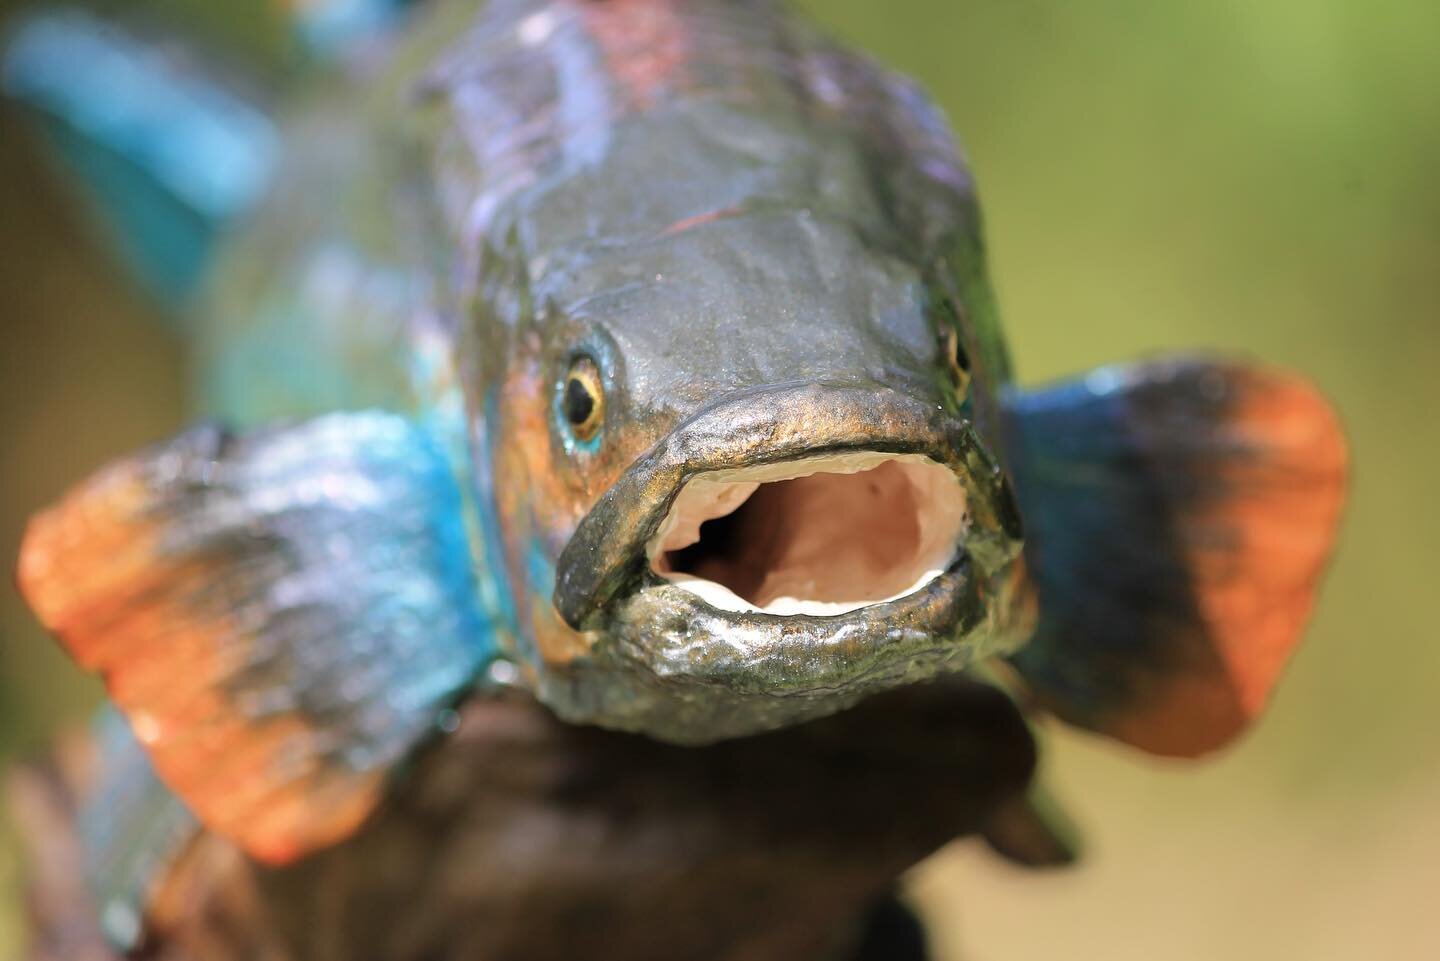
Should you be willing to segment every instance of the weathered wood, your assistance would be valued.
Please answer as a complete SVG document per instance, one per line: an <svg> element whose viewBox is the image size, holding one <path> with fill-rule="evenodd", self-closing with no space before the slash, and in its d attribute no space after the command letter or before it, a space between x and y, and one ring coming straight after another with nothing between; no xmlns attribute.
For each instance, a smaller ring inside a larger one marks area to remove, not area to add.
<svg viewBox="0 0 1440 961"><path fill-rule="evenodd" d="M1033 742L1014 706L994 689L953 682L904 690L869 701L841 715L780 732L701 748L681 748L603 730L563 725L520 693L476 701L465 708L459 730L422 755L375 819L354 839L284 870L258 868L215 837L194 846L159 898L147 958L184 961L524 961L705 958L720 961L820 958L885 955L885 938L913 942L913 935L887 906L867 933L863 921L905 870L956 836L980 830L991 812L1025 788L1034 764ZM61 913L40 919L46 931L67 921Z"/></svg>

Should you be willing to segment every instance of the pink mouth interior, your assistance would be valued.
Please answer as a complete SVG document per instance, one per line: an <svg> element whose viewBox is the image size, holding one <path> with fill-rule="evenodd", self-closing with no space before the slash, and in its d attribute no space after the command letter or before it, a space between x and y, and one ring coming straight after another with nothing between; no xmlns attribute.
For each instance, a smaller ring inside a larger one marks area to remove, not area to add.
<svg viewBox="0 0 1440 961"><path fill-rule="evenodd" d="M861 452L699 476L681 491L650 547L651 569L717 607L780 614L839 614L909 594L940 573L953 558L966 524L966 496L955 475L941 464L921 456Z"/></svg>

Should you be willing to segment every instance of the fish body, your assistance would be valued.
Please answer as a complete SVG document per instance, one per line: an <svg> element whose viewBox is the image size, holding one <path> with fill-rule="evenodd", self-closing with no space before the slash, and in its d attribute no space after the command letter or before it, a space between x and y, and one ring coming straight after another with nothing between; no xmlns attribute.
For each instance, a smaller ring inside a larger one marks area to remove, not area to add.
<svg viewBox="0 0 1440 961"><path fill-rule="evenodd" d="M279 124L281 148L269 194L226 244L194 315L204 407L232 427L206 426L109 468L32 523L21 561L22 587L40 616L84 666L101 674L178 808L265 861L282 864L355 836L417 745L453 725L454 709L505 686L526 687L561 718L698 746L812 721L884 691L1007 661L1039 707L1159 753L1198 754L1228 742L1259 710L1300 633L1344 498L1345 449L1331 410L1310 387L1288 374L1221 360L1158 361L1100 371L1041 392L1016 388L986 278L973 181L938 109L914 86L769 0L459 0L430 9L374 58L318 84ZM124 858L116 897L142 906L155 859Z"/></svg>
<svg viewBox="0 0 1440 961"><path fill-rule="evenodd" d="M438 423L469 468L486 612L528 680L562 716L693 742L752 732L834 710L840 702L813 690L862 694L1013 649L1028 631L1011 561L1020 547L996 460L997 395L1010 375L998 330L983 309L978 270L962 266L979 251L971 181L938 113L912 84L839 47L772 3L545 4L504 2L456 7L464 27L414 39L395 59L424 67L375 86L410 95L347 113L325 97L295 118L300 156L219 273L220 304L202 314L217 415L247 420L379 405ZM847 666L815 671L814 650L833 645L839 625L735 616L711 626L690 593L652 584L605 607L586 594L623 592L599 579L643 578L643 545L614 528L652 529L682 483L700 472L867 449L953 461L975 520L971 535L984 558L944 597L864 626L874 637L852 640ZM558 423L555 391L575 357L594 359L604 386L605 421L597 438L582 443ZM949 374L942 348L951 341L971 362L961 385ZM712 467L666 448L707 444ZM580 528L584 562L561 559ZM685 621L684 632L654 636L665 619ZM322 229L295 230L300 210ZM775 433L805 430L783 446ZM442 424L436 411L465 411ZM953 643L958 620L970 640Z"/></svg>

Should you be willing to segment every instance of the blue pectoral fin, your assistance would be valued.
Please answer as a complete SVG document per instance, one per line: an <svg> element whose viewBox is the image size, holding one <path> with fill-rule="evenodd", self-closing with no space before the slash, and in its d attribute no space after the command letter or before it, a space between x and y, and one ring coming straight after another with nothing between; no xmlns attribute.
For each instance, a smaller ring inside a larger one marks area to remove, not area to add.
<svg viewBox="0 0 1440 961"><path fill-rule="evenodd" d="M23 545L19 576L23 594L80 665L99 674L165 783L208 828L235 841L258 859L281 864L342 839L357 829L379 802L389 775L481 677L495 654L493 634L480 611L458 484L440 447L425 431L401 417L377 412L330 415L292 426L235 435L208 425L108 467L31 522Z"/></svg>
<svg viewBox="0 0 1440 961"><path fill-rule="evenodd" d="M258 104L210 75L170 46L143 42L95 18L74 13L40 13L20 22L10 34L0 64L4 93L33 110L58 158L75 176L121 258L150 290L171 306L184 301L203 276L217 235L255 203L270 180L278 149L275 128Z"/></svg>
<svg viewBox="0 0 1440 961"><path fill-rule="evenodd" d="M1035 639L1012 659L1042 704L1067 720L1157 753L1190 756L1220 747L1258 714L1300 636L1334 537L1346 485L1347 448L1333 411L1310 385L1284 372L1231 363L1179 359L1108 369L1040 391L1016 393L1007 398L1007 434L1019 502L1026 525L1026 558L1039 592L1042 621Z"/></svg>

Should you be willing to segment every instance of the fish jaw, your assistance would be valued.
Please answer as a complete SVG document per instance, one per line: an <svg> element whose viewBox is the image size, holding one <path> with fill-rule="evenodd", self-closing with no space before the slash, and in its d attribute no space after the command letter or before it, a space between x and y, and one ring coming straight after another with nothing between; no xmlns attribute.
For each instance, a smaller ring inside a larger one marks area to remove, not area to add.
<svg viewBox="0 0 1440 961"><path fill-rule="evenodd" d="M1020 525L1005 477L968 422L888 388L803 383L736 392L691 416L628 469L585 517L559 559L554 603L559 616L590 641L587 655L541 673L540 693L564 718L635 731L678 743L703 743L779 727L843 709L872 693L955 670L1019 645L1026 632L1019 565ZM766 556L788 567L757 579L726 571L724 559L694 557L700 523L754 507L746 531L782 530L805 510L800 489L765 499L757 490L809 483L823 501L820 514L853 513L854 538L836 530L774 535ZM883 501L847 512L848 489L903 492L905 506L891 518ZM887 527L913 528L913 542L895 540L889 569L867 550ZM846 557L879 573L877 583L827 571L826 556ZM794 558L809 556L810 571Z"/></svg>

